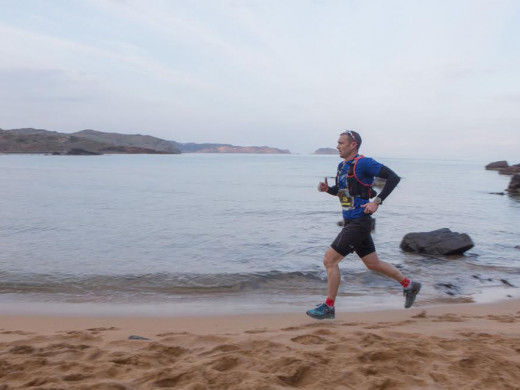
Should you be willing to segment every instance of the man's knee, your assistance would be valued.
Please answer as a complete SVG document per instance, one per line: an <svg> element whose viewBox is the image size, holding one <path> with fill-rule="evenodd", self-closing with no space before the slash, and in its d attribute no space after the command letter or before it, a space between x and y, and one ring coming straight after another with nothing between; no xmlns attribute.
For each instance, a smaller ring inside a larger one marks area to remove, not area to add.
<svg viewBox="0 0 520 390"><path fill-rule="evenodd" d="M325 268L329 268L337 266L344 256L339 253L330 247L324 254L323 263L325 267Z"/></svg>

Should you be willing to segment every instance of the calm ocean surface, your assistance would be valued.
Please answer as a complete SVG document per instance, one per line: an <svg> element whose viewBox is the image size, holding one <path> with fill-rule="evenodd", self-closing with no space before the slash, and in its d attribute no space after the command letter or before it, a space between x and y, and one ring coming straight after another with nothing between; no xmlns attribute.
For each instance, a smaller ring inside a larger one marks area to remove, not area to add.
<svg viewBox="0 0 520 390"><path fill-rule="evenodd" d="M322 264L322 255L340 229L341 210L337 199L315 189L324 176L334 176L339 157L335 156L300 155L184 154L180 155L120 155L84 156L0 155L0 311L16 313L41 313L170 315L224 313L303 311L320 302L326 294L326 276ZM483 168L488 161L472 162L377 158L402 176L401 183L375 215L376 227L373 235L380 258L393 263L407 275L422 282L424 287L417 300L416 306L450 302L488 301L520 296L520 249L520 202L518 198L489 194L506 189L511 178ZM403 307L400 285L366 269L356 255L350 255L341 263L343 281L338 300L338 311ZM434 230L444 227L469 234L476 246L463 257L437 257L403 253L398 246L405 233Z"/></svg>

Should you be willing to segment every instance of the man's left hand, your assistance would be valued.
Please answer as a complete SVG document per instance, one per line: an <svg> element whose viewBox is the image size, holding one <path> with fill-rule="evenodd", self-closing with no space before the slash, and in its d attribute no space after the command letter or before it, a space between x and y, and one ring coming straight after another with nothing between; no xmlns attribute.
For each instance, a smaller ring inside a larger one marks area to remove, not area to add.
<svg viewBox="0 0 520 390"><path fill-rule="evenodd" d="M376 212L379 206L379 205L374 202L370 202L360 206L364 208L364 213L368 214L372 214Z"/></svg>

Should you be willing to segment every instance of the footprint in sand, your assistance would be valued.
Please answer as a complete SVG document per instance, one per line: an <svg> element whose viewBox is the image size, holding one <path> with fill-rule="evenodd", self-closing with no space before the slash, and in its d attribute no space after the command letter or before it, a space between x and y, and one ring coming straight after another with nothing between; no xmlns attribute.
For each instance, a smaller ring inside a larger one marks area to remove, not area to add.
<svg viewBox="0 0 520 390"><path fill-rule="evenodd" d="M303 335L292 338L291 339L293 342L305 345L320 344L324 344L329 342L325 339L325 338L311 334L305 334L307 335Z"/></svg>
<svg viewBox="0 0 520 390"><path fill-rule="evenodd" d="M437 315L435 319L432 319L432 322L466 322L467 320L457 315L450 313L444 315L438 316Z"/></svg>
<svg viewBox="0 0 520 390"><path fill-rule="evenodd" d="M303 329L302 327L289 327L281 329L281 331L295 331Z"/></svg>
<svg viewBox="0 0 520 390"><path fill-rule="evenodd" d="M213 369L221 372L228 371L234 368L239 364L240 360L238 357L228 356L224 356L214 361L211 367Z"/></svg>
<svg viewBox="0 0 520 390"><path fill-rule="evenodd" d="M119 328L113 327L105 328L107 327L99 327L95 328L90 328L86 330L93 332L111 331L119 330Z"/></svg>
<svg viewBox="0 0 520 390"><path fill-rule="evenodd" d="M16 354L33 354L37 351L36 350L34 347L27 345L21 345L13 347L9 350L9 353Z"/></svg>
<svg viewBox="0 0 520 390"><path fill-rule="evenodd" d="M510 315L488 315L487 318L488 319L503 323L515 323L516 321L515 317Z"/></svg>
<svg viewBox="0 0 520 390"><path fill-rule="evenodd" d="M246 331L243 333L249 334L253 334L266 333L267 331L267 329L266 328L263 328L259 329L255 329Z"/></svg>
<svg viewBox="0 0 520 390"><path fill-rule="evenodd" d="M188 335L190 333L186 332L165 332L167 333L162 333L156 334L156 337L164 337L184 335Z"/></svg>
<svg viewBox="0 0 520 390"><path fill-rule="evenodd" d="M334 333L328 329L319 329L315 331L314 330L313 334L318 335L334 335Z"/></svg>
<svg viewBox="0 0 520 390"><path fill-rule="evenodd" d="M418 314L412 316L411 318L426 318L427 316L427 312L425 311L423 311Z"/></svg>
<svg viewBox="0 0 520 390"><path fill-rule="evenodd" d="M173 357L177 357L182 355L189 351L188 350L182 347L176 346L169 346L154 342L154 343L149 344L147 350L152 351L164 356Z"/></svg>
<svg viewBox="0 0 520 390"><path fill-rule="evenodd" d="M310 377L311 371L310 366L302 364L295 367L291 368L288 375L279 375L278 378L283 384L293 387L297 387L304 384L306 379Z"/></svg>
<svg viewBox="0 0 520 390"><path fill-rule="evenodd" d="M29 335L33 335L36 333L21 331L2 331L0 334L13 335L23 335L21 336Z"/></svg>
<svg viewBox="0 0 520 390"><path fill-rule="evenodd" d="M243 348L241 346L233 344L223 344L215 347L208 351L204 351L201 355L208 355L220 353L226 353L239 351Z"/></svg>

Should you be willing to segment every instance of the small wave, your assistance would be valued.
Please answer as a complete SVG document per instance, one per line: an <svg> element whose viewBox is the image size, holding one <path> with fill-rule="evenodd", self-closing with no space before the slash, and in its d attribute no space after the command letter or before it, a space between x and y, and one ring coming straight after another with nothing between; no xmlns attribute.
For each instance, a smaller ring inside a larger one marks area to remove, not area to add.
<svg viewBox="0 0 520 390"><path fill-rule="evenodd" d="M2 281L0 285L0 294L25 294L29 293L44 294L64 294L90 296L121 295L148 295L152 294L161 295L209 294L230 293L255 290L280 291L302 290L319 285L321 289L325 279L322 271L294 272L269 271L264 273L239 274L170 274L166 273L135 275L86 275L82 276L66 275L33 274L17 275L5 273L0 274Z"/></svg>

